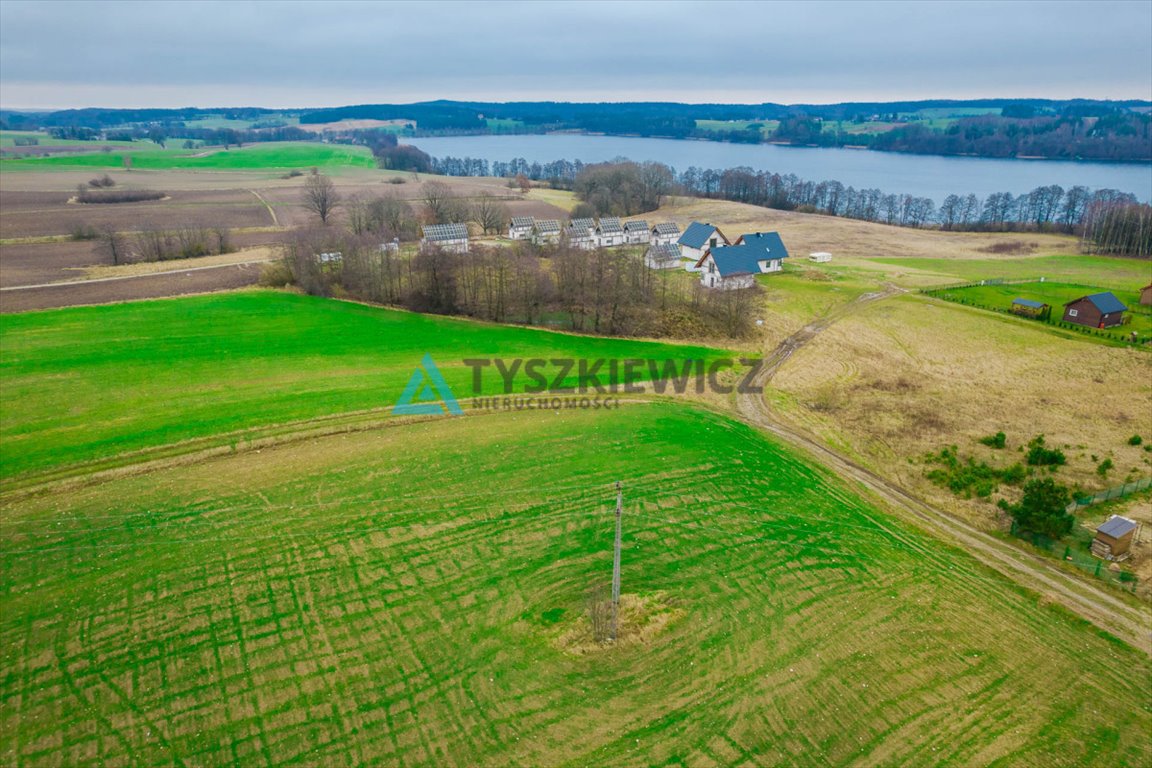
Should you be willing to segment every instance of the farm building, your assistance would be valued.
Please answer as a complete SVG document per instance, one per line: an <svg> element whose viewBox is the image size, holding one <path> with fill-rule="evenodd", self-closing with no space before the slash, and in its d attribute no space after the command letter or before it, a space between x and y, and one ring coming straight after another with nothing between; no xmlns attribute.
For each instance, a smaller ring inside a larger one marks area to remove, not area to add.
<svg viewBox="0 0 1152 768"><path fill-rule="evenodd" d="M1139 304L1144 305L1152 305L1152 284L1151 284L1141 289L1140 293Z"/></svg>
<svg viewBox="0 0 1152 768"><path fill-rule="evenodd" d="M450 223L446 224L428 225L423 227L423 238L421 242L421 247L438 247L444 250L460 253L467 253L469 249L467 224L461 223Z"/></svg>
<svg viewBox="0 0 1152 768"><path fill-rule="evenodd" d="M582 225L586 221L592 221L589 219L573 220L563 231L563 235L568 244L573 247L588 250L596 248L596 239L594 230Z"/></svg>
<svg viewBox="0 0 1152 768"><path fill-rule="evenodd" d="M809 256L809 261L820 263L826 263L832 261L832 254L827 252L812 252Z"/></svg>
<svg viewBox="0 0 1152 768"><path fill-rule="evenodd" d="M1095 538L1091 546L1091 552L1098 557L1109 560L1124 560L1128 555L1137 526L1134 521L1117 515L1113 515L1097 528Z"/></svg>
<svg viewBox="0 0 1152 768"><path fill-rule="evenodd" d="M696 265L704 255L706 251L731 244L718 228L708 223L692 222L679 238L678 243L681 248L682 258ZM688 271L698 271L693 268Z"/></svg>
<svg viewBox="0 0 1152 768"><path fill-rule="evenodd" d="M680 228L674 223L666 222L654 225L651 231L650 242L654 244L669 243L676 243L680 235Z"/></svg>
<svg viewBox="0 0 1152 768"><path fill-rule="evenodd" d="M561 225L559 220L539 220L534 222L530 238L535 244L550 243L558 242L561 234Z"/></svg>
<svg viewBox="0 0 1152 768"><path fill-rule="evenodd" d="M1124 322L1123 313L1128 309L1112 292L1102 292L1081 297L1065 304L1063 321L1095 328L1107 328L1120 325Z"/></svg>
<svg viewBox="0 0 1152 768"><path fill-rule="evenodd" d="M629 244L647 244L650 239L650 231L647 222L643 220L626 221L623 226L625 237L625 242Z"/></svg>
<svg viewBox="0 0 1152 768"><path fill-rule="evenodd" d="M393 240L386 242L380 244L379 249L381 253L399 253L400 249L400 242L398 238L393 238Z"/></svg>
<svg viewBox="0 0 1152 768"><path fill-rule="evenodd" d="M1050 313L1050 306L1044 303L1019 297L1012 299L1011 306L1011 312L1025 317L1045 319Z"/></svg>
<svg viewBox="0 0 1152 768"><path fill-rule="evenodd" d="M682 260L679 246L674 243L663 243L659 244L650 244L645 255L645 266L654 269L675 269L681 266Z"/></svg>
<svg viewBox="0 0 1152 768"><path fill-rule="evenodd" d="M754 275L782 271L783 260L789 256L777 232L744 234L732 245L707 250L696 266L696 271L701 272L701 282L705 287L727 289L751 287L754 283Z"/></svg>
<svg viewBox="0 0 1152 768"><path fill-rule="evenodd" d="M616 217L602 217L595 229L597 244L601 247L608 247L622 245L626 243L624 229L620 219Z"/></svg>
<svg viewBox="0 0 1152 768"><path fill-rule="evenodd" d="M316 255L318 262L322 264L342 264L342 252L336 251L334 252L323 252Z"/></svg>
<svg viewBox="0 0 1152 768"><path fill-rule="evenodd" d="M512 217L508 232L509 239L516 240L526 240L530 238L533 228L535 222L534 217L529 216L525 217Z"/></svg>

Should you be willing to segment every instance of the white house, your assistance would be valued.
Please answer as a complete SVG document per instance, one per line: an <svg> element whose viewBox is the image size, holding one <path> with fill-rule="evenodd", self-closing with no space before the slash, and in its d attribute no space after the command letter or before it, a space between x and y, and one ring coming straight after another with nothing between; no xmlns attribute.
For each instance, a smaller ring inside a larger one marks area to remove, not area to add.
<svg viewBox="0 0 1152 768"><path fill-rule="evenodd" d="M596 247L596 234L593 229L584 226L584 221L591 221L591 219L576 219L564 228L564 241L567 241L569 245L586 251L590 251Z"/></svg>
<svg viewBox="0 0 1152 768"><path fill-rule="evenodd" d="M832 254L827 252L812 252L809 256L809 261L820 263L826 263L832 261Z"/></svg>
<svg viewBox="0 0 1152 768"><path fill-rule="evenodd" d="M599 247L609 247L622 245L626 242L624 229L620 219L616 217L604 217L600 219L595 231L597 243Z"/></svg>
<svg viewBox="0 0 1152 768"><path fill-rule="evenodd" d="M531 235L534 223L534 217L530 216L524 217L512 217L508 232L509 239L516 240L527 240Z"/></svg>
<svg viewBox="0 0 1152 768"><path fill-rule="evenodd" d="M777 232L743 234L733 245L707 250L697 265L703 286L710 288L730 289L752 287L755 275L781 271L788 254Z"/></svg>
<svg viewBox="0 0 1152 768"><path fill-rule="evenodd" d="M650 239L651 244L671 243L675 243L680 235L680 229L675 223L669 222L655 224L651 230Z"/></svg>
<svg viewBox="0 0 1152 768"><path fill-rule="evenodd" d="M729 241L717 227L708 223L692 222L677 241L681 249L682 257L686 263L685 267L689 271L699 271L695 268L707 250L729 245Z"/></svg>
<svg viewBox="0 0 1152 768"><path fill-rule="evenodd" d="M379 249L381 253L399 253L400 247L400 242L398 238L393 238L392 241L381 243Z"/></svg>
<svg viewBox="0 0 1152 768"><path fill-rule="evenodd" d="M681 258L679 246L674 243L662 243L660 244L650 244L645 255L644 260L646 266L653 269L678 269L681 265Z"/></svg>
<svg viewBox="0 0 1152 768"><path fill-rule="evenodd" d="M647 222L643 220L632 220L624 223L623 227L624 231L625 243L630 244L647 244L650 239L650 231Z"/></svg>
<svg viewBox="0 0 1152 768"><path fill-rule="evenodd" d="M465 223L450 223L446 224L428 225L423 227L423 238L421 242L421 248L437 247L447 251L466 254L469 250L468 229Z"/></svg>
<svg viewBox="0 0 1152 768"><path fill-rule="evenodd" d="M530 238L535 244L550 243L555 243L559 241L561 234L561 224L559 220L539 220L534 222L531 233Z"/></svg>

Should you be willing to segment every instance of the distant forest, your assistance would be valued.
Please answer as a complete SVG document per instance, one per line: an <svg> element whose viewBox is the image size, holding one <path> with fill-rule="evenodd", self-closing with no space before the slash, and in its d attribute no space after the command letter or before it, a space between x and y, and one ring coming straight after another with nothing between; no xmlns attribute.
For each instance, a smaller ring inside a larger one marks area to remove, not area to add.
<svg viewBox="0 0 1152 768"><path fill-rule="evenodd" d="M992 157L1034 157L1135 162L1152 162L1152 101L989 99L964 101L857 102L828 105L735 104L510 102L506 103L438 101L404 105L390 104L362 105L312 110L278 111L260 108L84 109L42 113L0 112L0 127L20 130L45 129L62 139L91 140L127 135L141 138L172 137L222 143L316 138L314 134L286 123L282 118L289 114L303 126L366 119L411 121L400 130L408 135L473 135L565 131L682 139L692 138L747 143L773 142L802 146L856 146L895 152ZM197 127L194 123L209 116L250 123L246 129Z"/></svg>

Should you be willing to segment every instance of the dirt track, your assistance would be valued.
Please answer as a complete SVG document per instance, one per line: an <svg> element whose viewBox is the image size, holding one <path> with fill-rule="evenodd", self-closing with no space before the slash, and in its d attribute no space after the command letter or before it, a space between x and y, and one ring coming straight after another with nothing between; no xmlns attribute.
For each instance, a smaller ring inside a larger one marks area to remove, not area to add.
<svg viewBox="0 0 1152 768"><path fill-rule="evenodd" d="M944 539L960 545L981 562L1025 587L1057 603L1152 656L1152 610L1131 604L1085 579L1063 572L1052 562L1004 543L932 506L901 488L777 419L760 394L743 394L736 403L742 419L807 452L835 473L868 489L897 511ZM760 386L765 386L793 353L837 320L867 304L897 294L899 290L891 289L882 293L867 294L837 312L815 321L783 341L769 354L756 382Z"/></svg>
<svg viewBox="0 0 1152 768"><path fill-rule="evenodd" d="M262 265L258 263L241 264L196 268L136 276L6 288L0 291L0 313L10 313L78 305L101 304L227 290L255 285L259 279Z"/></svg>

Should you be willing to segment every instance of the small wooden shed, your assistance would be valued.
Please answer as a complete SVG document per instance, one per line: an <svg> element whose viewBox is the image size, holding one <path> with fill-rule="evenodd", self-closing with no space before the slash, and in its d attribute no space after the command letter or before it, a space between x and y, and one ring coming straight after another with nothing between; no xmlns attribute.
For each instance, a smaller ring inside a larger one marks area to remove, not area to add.
<svg viewBox="0 0 1152 768"><path fill-rule="evenodd" d="M1113 515L1097 528L1096 535L1091 547L1092 554L1107 560L1122 560L1128 557L1137 524L1131 520L1117 515Z"/></svg>
<svg viewBox="0 0 1152 768"><path fill-rule="evenodd" d="M1139 304L1144 305L1152 305L1152 284L1150 284L1142 288L1140 292Z"/></svg>
<svg viewBox="0 0 1152 768"><path fill-rule="evenodd" d="M1026 317L1033 318L1045 318L1050 311L1050 306L1044 303L1019 297L1016 297L1011 304L1011 311L1016 314Z"/></svg>

